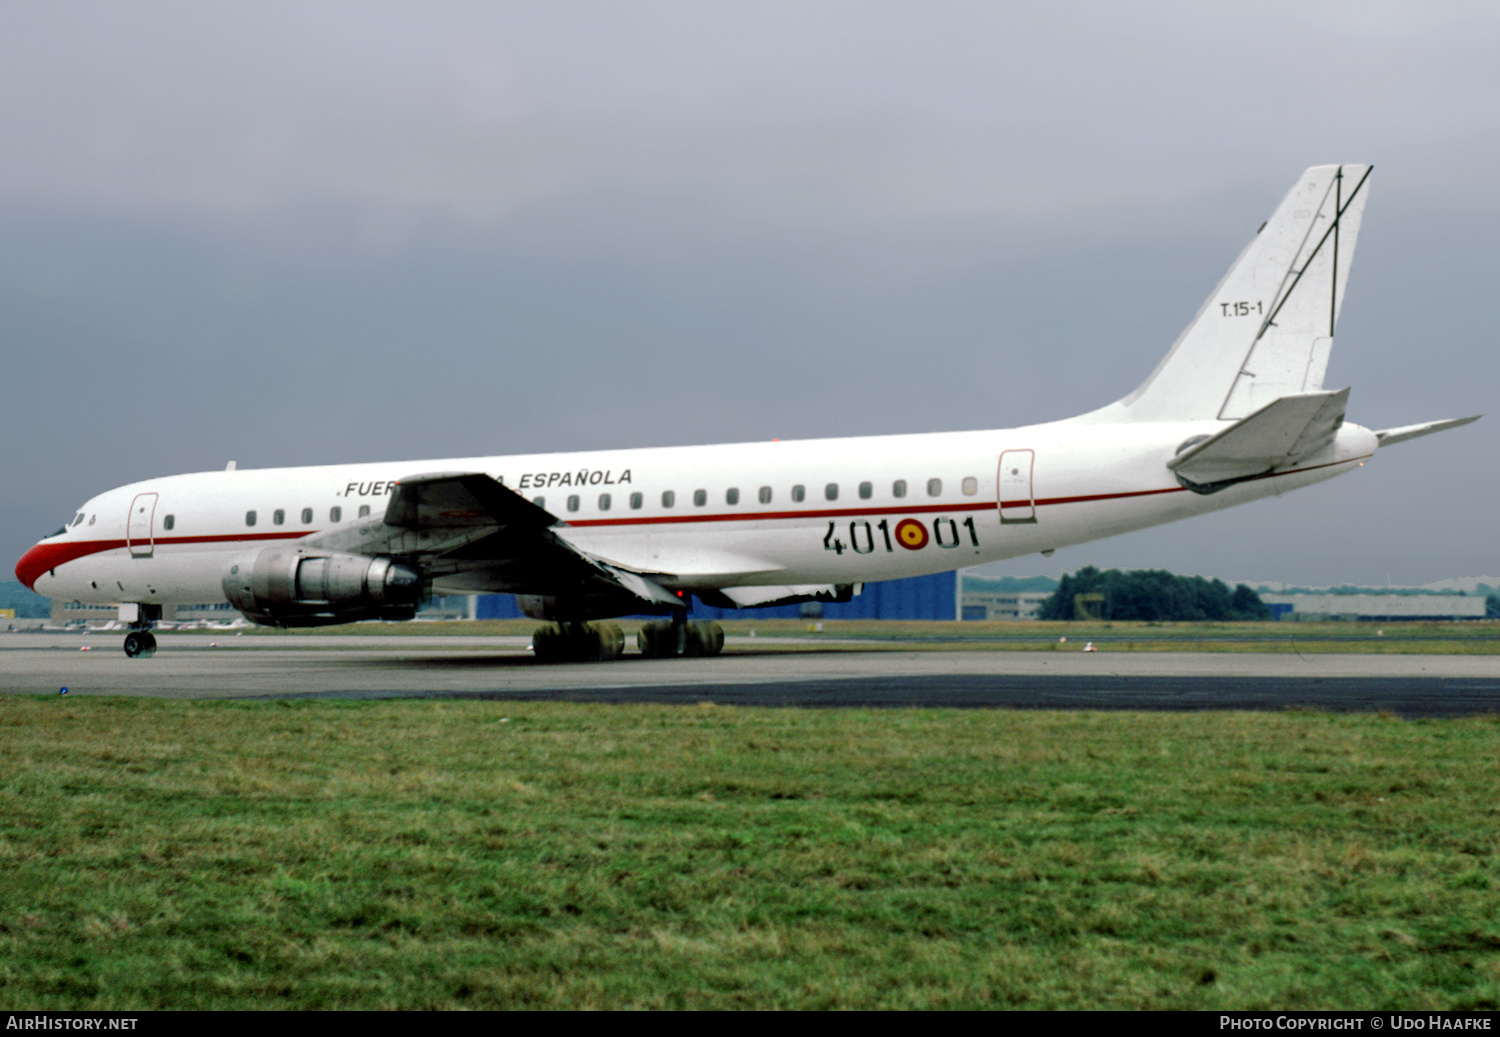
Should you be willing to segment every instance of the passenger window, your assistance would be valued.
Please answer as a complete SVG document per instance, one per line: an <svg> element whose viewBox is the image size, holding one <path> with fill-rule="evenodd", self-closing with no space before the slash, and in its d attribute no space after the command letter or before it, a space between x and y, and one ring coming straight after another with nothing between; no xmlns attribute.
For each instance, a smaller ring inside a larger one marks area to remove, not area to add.
<svg viewBox="0 0 1500 1037"><path fill-rule="evenodd" d="M361 505L359 508L357 517L361 518L368 517L370 514L371 510L369 505Z"/></svg>
<svg viewBox="0 0 1500 1037"><path fill-rule="evenodd" d="M670 508L674 506L675 502L675 492L670 490L662 492L661 503L663 508Z"/></svg>
<svg viewBox="0 0 1500 1037"><path fill-rule="evenodd" d="M837 483L829 483L825 485L825 498L830 501L837 501L839 493L839 488Z"/></svg>
<svg viewBox="0 0 1500 1037"><path fill-rule="evenodd" d="M610 510L611 504L611 495L607 493L599 494L598 503L598 507L600 511L606 511Z"/></svg>
<svg viewBox="0 0 1500 1037"><path fill-rule="evenodd" d="M254 510L250 510L246 512L245 521L247 527L252 527L256 525L257 519L257 512Z"/></svg>
<svg viewBox="0 0 1500 1037"><path fill-rule="evenodd" d="M330 523L337 523L341 521L341 507L335 506L330 509Z"/></svg>
<svg viewBox="0 0 1500 1037"><path fill-rule="evenodd" d="M580 504L580 497L577 495L571 495L567 497L566 505L568 512L575 512L579 510Z"/></svg>
<svg viewBox="0 0 1500 1037"><path fill-rule="evenodd" d="M963 478L962 485L962 493L967 496L973 496L977 494L978 490L978 482L976 477L971 476Z"/></svg>
<svg viewBox="0 0 1500 1037"><path fill-rule="evenodd" d="M803 502L806 494L805 488L802 484L797 484L792 487L791 495L794 502Z"/></svg>
<svg viewBox="0 0 1500 1037"><path fill-rule="evenodd" d="M905 497L907 492L907 484L905 480L896 480L893 484L892 489L892 493L894 497L899 499Z"/></svg>
<svg viewBox="0 0 1500 1037"><path fill-rule="evenodd" d="M301 515L301 521L305 524L310 524L313 520L313 509L309 508L303 508Z"/></svg>
<svg viewBox="0 0 1500 1037"><path fill-rule="evenodd" d="M873 487L871 482L860 482L858 489L859 498L866 500L871 499L873 492Z"/></svg>
<svg viewBox="0 0 1500 1037"><path fill-rule="evenodd" d="M280 525L284 524L285 518L285 513L284 509L276 509L273 513L273 524Z"/></svg>
<svg viewBox="0 0 1500 1037"><path fill-rule="evenodd" d="M694 505L698 507L706 506L707 496L706 490L702 489L694 490L693 501Z"/></svg>
<svg viewBox="0 0 1500 1037"><path fill-rule="evenodd" d="M928 479L926 490L929 497L937 497L941 495L942 491L942 480L938 478Z"/></svg>
<svg viewBox="0 0 1500 1037"><path fill-rule="evenodd" d="M634 492L630 495L629 502L631 509L636 510L640 509L643 505L643 494L639 492Z"/></svg>
<svg viewBox="0 0 1500 1037"><path fill-rule="evenodd" d="M739 504L739 492L738 488L730 488L726 490L726 504L733 506Z"/></svg>
<svg viewBox="0 0 1500 1037"><path fill-rule="evenodd" d="M536 507L545 509L545 496L539 496L532 499L532 502ZM361 514L365 513L366 509L361 508Z"/></svg>
<svg viewBox="0 0 1500 1037"><path fill-rule="evenodd" d="M175 515L169 514L164 517L163 524L165 530L172 530L175 525ZM82 517L80 514L80 520Z"/></svg>
<svg viewBox="0 0 1500 1037"><path fill-rule="evenodd" d="M771 503L773 498L773 492L771 486L761 486L758 492L758 498L760 503L765 504Z"/></svg>

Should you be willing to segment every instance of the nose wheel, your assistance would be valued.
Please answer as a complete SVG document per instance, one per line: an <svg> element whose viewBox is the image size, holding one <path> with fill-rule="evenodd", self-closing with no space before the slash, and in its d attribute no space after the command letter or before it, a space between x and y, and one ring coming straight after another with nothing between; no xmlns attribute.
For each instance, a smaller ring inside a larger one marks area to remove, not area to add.
<svg viewBox="0 0 1500 1037"><path fill-rule="evenodd" d="M148 658L153 655L157 645L154 635L148 630L142 631L132 631L125 636L123 648L128 658Z"/></svg>
<svg viewBox="0 0 1500 1037"><path fill-rule="evenodd" d="M147 603L137 603L136 608L136 615L124 640L123 649L128 658L150 658L157 648L157 642L151 631L152 626L162 618L162 605ZM124 609L122 606L122 618L126 618Z"/></svg>

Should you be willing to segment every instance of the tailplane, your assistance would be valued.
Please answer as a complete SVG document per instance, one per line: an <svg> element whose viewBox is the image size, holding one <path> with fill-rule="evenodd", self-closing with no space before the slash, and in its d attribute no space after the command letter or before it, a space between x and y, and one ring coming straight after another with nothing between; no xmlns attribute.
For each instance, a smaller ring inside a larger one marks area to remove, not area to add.
<svg viewBox="0 0 1500 1037"><path fill-rule="evenodd" d="M1333 392L1316 392L1281 397L1217 433L1188 440L1167 464L1183 487L1199 494L1211 494L1228 486L1298 464L1332 444L1344 419L1350 389Z"/></svg>
<svg viewBox="0 0 1500 1037"><path fill-rule="evenodd" d="M1239 421L1284 396L1321 391L1366 198L1371 165L1331 165L1308 168L1244 251L1151 376L1131 394L1107 409L1113 420L1144 421L1213 420Z"/></svg>

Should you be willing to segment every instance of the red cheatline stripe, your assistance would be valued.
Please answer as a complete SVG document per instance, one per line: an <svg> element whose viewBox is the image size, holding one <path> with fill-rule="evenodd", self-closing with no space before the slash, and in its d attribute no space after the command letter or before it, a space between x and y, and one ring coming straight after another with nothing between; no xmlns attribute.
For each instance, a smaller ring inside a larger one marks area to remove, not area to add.
<svg viewBox="0 0 1500 1037"><path fill-rule="evenodd" d="M665 515L658 516L576 520L567 523L572 527L651 525L668 525L690 523L779 520L805 518L839 518L880 515L899 516L928 513L945 513L992 510L997 506L992 502L982 501L951 505L917 505L909 507L888 507L767 512ZM1185 487L1173 486L1149 490L1001 502L1000 507L1011 508L1095 502L1185 492ZM1371 455L1287 472L1265 473L1243 481L1250 481L1311 471L1361 460Z"/></svg>
<svg viewBox="0 0 1500 1037"><path fill-rule="evenodd" d="M26 586L33 589L36 580L49 570L82 557L125 548L127 540L81 541L37 544L18 561L15 570L18 579ZM291 531L254 534L243 534L189 537L156 538L153 543L158 546L181 544L250 542L297 538L311 533Z"/></svg>

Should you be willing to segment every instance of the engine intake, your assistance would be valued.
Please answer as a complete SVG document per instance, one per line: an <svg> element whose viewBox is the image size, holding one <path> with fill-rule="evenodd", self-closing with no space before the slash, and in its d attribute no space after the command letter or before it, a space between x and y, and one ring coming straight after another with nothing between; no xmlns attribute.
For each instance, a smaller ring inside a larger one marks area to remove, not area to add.
<svg viewBox="0 0 1500 1037"><path fill-rule="evenodd" d="M283 627L323 625L369 619L411 619L426 593L421 570L387 556L371 557L290 547L272 547L238 558L224 570L222 585L229 602L256 623Z"/></svg>

